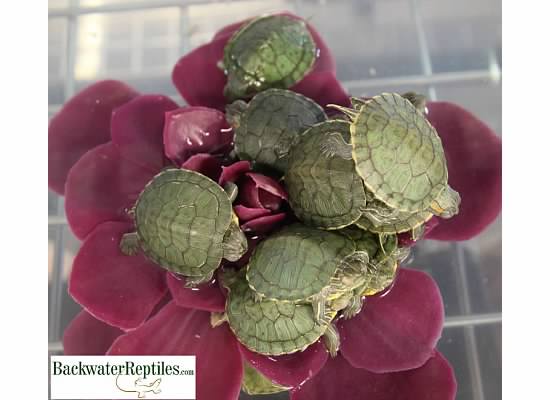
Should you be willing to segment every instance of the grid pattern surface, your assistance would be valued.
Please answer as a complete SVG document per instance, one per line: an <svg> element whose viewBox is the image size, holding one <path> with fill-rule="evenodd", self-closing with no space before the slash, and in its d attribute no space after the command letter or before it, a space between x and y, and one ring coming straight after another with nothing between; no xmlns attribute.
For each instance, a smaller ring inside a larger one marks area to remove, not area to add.
<svg viewBox="0 0 550 400"><path fill-rule="evenodd" d="M171 68L180 56L209 40L215 31L226 24L264 12L288 10L311 20L326 40L337 61L338 77L352 95L371 95L383 91L403 92L413 90L427 94L433 100L444 100L460 103L501 134L501 5L499 0L343 0L236 0L232 1L166 0L49 0L49 116L53 115L72 94L94 81L107 77L124 80L141 91L167 94L183 104L170 80ZM410 266L428 271L439 283L444 300L447 318L439 348L454 366L459 384L457 400L493 400L501 397L501 218L475 239L460 243L425 241L415 249ZM52 355L62 352L61 339L63 330L80 309L67 294L67 280L79 243L70 232L64 216L63 199L49 192L49 348Z"/></svg>

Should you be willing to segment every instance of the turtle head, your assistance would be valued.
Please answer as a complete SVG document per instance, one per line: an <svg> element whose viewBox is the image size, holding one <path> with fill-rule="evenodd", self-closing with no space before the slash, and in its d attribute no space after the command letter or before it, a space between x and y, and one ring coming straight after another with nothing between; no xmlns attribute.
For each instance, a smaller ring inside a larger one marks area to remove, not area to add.
<svg viewBox="0 0 550 400"><path fill-rule="evenodd" d="M226 106L226 119L229 124L234 128L238 128L240 125L242 113L247 109L247 103L242 100L238 100Z"/></svg>
<svg viewBox="0 0 550 400"><path fill-rule="evenodd" d="M245 254L248 249L248 243L246 237L240 228L237 221L234 219L231 224L224 237L223 246L223 258L231 262L234 262L238 260Z"/></svg>

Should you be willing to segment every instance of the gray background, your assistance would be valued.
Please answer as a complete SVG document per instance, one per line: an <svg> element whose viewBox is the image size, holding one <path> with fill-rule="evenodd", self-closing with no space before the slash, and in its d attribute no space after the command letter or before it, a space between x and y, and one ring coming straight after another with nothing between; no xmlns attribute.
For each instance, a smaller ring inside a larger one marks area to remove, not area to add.
<svg viewBox="0 0 550 400"><path fill-rule="evenodd" d="M180 56L208 41L217 29L229 23L263 12L287 10L310 19L329 45L337 61L338 77L353 95L371 95L386 90L401 92L413 90L425 93L432 99L453 101L470 110L501 135L501 3L496 0L349 0L273 0L251 1L90 0L72 1L49 0L49 101L48 110L50 117L78 90L98 79L117 78L126 81L141 91L167 94L183 104L170 80L171 69ZM454 366L459 385L457 398L463 400L492 400L501 398L501 218L474 240L460 243L425 241L416 248L410 266L428 271L438 282L444 298L446 313L445 331L438 347ZM79 244L67 227L61 198L49 191L49 352L60 355L62 331L80 309L66 293L66 282Z"/></svg>

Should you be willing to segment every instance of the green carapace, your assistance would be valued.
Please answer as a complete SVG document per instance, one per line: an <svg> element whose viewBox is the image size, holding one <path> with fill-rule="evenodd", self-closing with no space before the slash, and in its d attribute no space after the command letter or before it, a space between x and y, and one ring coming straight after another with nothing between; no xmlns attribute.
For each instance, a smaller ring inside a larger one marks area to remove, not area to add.
<svg viewBox="0 0 550 400"><path fill-rule="evenodd" d="M223 258L233 262L237 260L247 251L247 240L239 227L237 219L233 212L230 197L220 186L209 178L199 173L183 169L166 169L154 177L146 186L140 195L133 209L136 231L123 236L120 245L123 252L128 255L135 254L140 248L146 256L158 265L171 271L185 276L187 285L191 286L199 284L210 279Z"/></svg>
<svg viewBox="0 0 550 400"><path fill-rule="evenodd" d="M280 15L271 15L254 19L237 31L233 35L225 46L222 66L227 76L227 83L224 90L224 94L229 101L246 98L269 88L289 88L303 78L312 68L316 59L318 51L315 42L307 28L305 22L288 16Z"/></svg>
<svg viewBox="0 0 550 400"><path fill-rule="evenodd" d="M238 340L245 346L251 350L266 355L279 355L293 353L304 350L322 337L329 352L335 357L339 347L339 338L337 330L332 323L321 323L315 319L310 305L293 302L284 302L269 300L257 301L256 294L248 285L243 270L237 273L225 270L221 277L222 284L229 290L224 314L212 314L212 325L215 326L226 321ZM333 318L337 312L333 312Z"/></svg>
<svg viewBox="0 0 550 400"><path fill-rule="evenodd" d="M235 151L240 159L253 161L255 165L266 166L275 171L282 173L286 172L287 158L291 145L298 140L299 136L311 126L327 119L324 109L312 100L300 94L285 89L269 89L254 96L248 104L241 100L235 102L227 106L226 115L228 121L234 129L235 134L234 139Z"/></svg>
<svg viewBox="0 0 550 400"><path fill-rule="evenodd" d="M329 120L315 125L306 131L291 149L288 160L288 167L284 179L289 197L289 202L296 216L307 225L325 229L339 229L352 224L360 218L366 205L366 196L362 180L356 172L353 160L344 158L337 155L328 156L323 150L325 145L335 135L342 135L349 139L350 122L335 120Z"/></svg>
<svg viewBox="0 0 550 400"><path fill-rule="evenodd" d="M423 102L420 97L409 94L384 93L367 100L354 99L353 103L354 109L334 106L351 119L351 144L347 143L341 135L334 134L324 147L327 155L338 155L346 159L353 159L356 170L370 193L395 213L412 214L422 212L428 212L448 219L457 213L460 200L458 193L448 186L448 174L445 156L439 136L422 112Z"/></svg>
<svg viewBox="0 0 550 400"><path fill-rule="evenodd" d="M355 242L348 236L334 232L317 229L296 223L286 227L260 242L253 252L247 267L246 278L258 301L271 300L281 302L301 302L310 304L316 321L329 323L335 312L342 310L345 317L351 317L361 310L362 302L362 294L366 289L366 282L369 263L369 255L367 251L358 251Z"/></svg>

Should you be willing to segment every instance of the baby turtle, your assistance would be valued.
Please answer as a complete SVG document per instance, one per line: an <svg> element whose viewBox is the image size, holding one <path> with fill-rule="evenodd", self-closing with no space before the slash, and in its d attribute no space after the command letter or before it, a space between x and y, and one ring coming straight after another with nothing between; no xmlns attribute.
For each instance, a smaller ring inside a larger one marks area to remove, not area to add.
<svg viewBox="0 0 550 400"><path fill-rule="evenodd" d="M440 139L436 131L419 109L419 104L414 105L411 101L421 103L419 99L409 95L408 99L396 93L384 93L367 100L354 99L354 109L333 105L351 119L351 144L347 144L341 135L334 134L324 147L325 152L329 155L337 154L341 157L354 160L357 172L370 192L378 199L393 209L409 213L427 211L444 218L449 218L457 213L460 200L458 193L448 187L448 174L445 156Z"/></svg>
<svg viewBox="0 0 550 400"><path fill-rule="evenodd" d="M289 354L302 351L322 337L329 352L335 357L339 347L339 337L337 329L330 323L320 323L315 319L310 305L291 302L282 302L270 300L259 302L255 301L255 293L248 285L244 275L245 270L241 271L232 276L229 270L220 275L222 283L228 290L228 294L224 314L212 314L212 325L216 326L223 322L228 322L230 328L241 343L252 351L267 355L276 355ZM333 311L332 318L337 314Z"/></svg>
<svg viewBox="0 0 550 400"><path fill-rule="evenodd" d="M289 90L279 89L269 89L254 96L248 104L241 100L235 102L227 106L226 113L227 120L233 127L235 131L234 145L236 153L240 159L250 160L257 164L269 167L284 174L287 164L287 156L292 143L296 141L301 133L313 125L328 119L322 107L307 97Z"/></svg>
<svg viewBox="0 0 550 400"><path fill-rule="evenodd" d="M199 173L183 169L166 169L154 177L146 186L139 196L133 210L136 232L128 233L123 236L120 245L121 251L128 255L134 255L140 248L149 259L162 267L186 277L186 284L192 286L210 280L223 257L230 261L237 261L247 250L247 241L238 224L238 220L233 213L231 201L227 193L211 179Z"/></svg>
<svg viewBox="0 0 550 400"><path fill-rule="evenodd" d="M366 205L366 196L362 180L355 170L354 161L337 156L327 156L323 151L324 145L334 135L342 135L349 139L350 124L346 121L336 120L329 120L315 125L308 129L292 147L289 154L287 171L284 178L289 196L289 202L294 212L299 219L308 225L326 229L340 229L356 222L363 213L363 209Z"/></svg>
<svg viewBox="0 0 550 400"><path fill-rule="evenodd" d="M222 67L225 71L228 79L223 93L229 101L249 97L268 88L288 88L302 79L312 68L316 59L318 50L314 41L304 21L282 15L271 15L254 19L233 34L225 47Z"/></svg>
<svg viewBox="0 0 550 400"><path fill-rule="evenodd" d="M248 264L246 275L250 288L255 292L258 302L267 299L282 302L303 302L311 304L316 321L327 323L333 318L333 312L345 308L345 315L355 315L361 307L361 297L364 290L365 280L369 258L367 251L357 251L355 242L348 237L334 232L316 229L300 224L294 224L284 228L261 242L255 249ZM350 295L346 303L338 302L338 307L332 303L344 294ZM350 301L353 293L358 301Z"/></svg>

